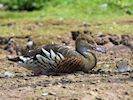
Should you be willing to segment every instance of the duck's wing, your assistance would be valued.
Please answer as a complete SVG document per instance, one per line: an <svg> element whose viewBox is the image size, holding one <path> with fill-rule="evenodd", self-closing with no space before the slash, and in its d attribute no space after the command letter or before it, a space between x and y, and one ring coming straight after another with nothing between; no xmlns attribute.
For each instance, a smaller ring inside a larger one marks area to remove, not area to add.
<svg viewBox="0 0 133 100"><path fill-rule="evenodd" d="M16 60L20 60L18 61L21 65L34 68L35 67L40 67L45 70L49 71L58 72L73 72L81 69L82 68L78 67L82 65L82 60L80 58L80 54L74 50L67 46L63 45L49 45L45 46L34 51L30 52L29 53L27 57L21 56L17 58L13 59ZM11 62L11 59L10 60Z"/></svg>
<svg viewBox="0 0 133 100"><path fill-rule="evenodd" d="M71 58L66 58L61 61L56 68L56 72L63 73L61 72L66 73L70 73L78 71L81 71L83 68L83 63L81 59L73 57L69 57Z"/></svg>
<svg viewBox="0 0 133 100"><path fill-rule="evenodd" d="M65 56L59 52L56 52L51 49L50 52L46 50L43 48L42 47L42 52L44 53L38 54L37 53L36 58L38 62L39 63L40 63L42 67L43 67L49 71L57 72L61 72L70 73L76 71L81 70L82 62L81 58L77 57L71 55L70 57L66 56ZM69 49L67 55L69 55L69 51L70 53ZM67 49L66 49L64 53L67 52Z"/></svg>

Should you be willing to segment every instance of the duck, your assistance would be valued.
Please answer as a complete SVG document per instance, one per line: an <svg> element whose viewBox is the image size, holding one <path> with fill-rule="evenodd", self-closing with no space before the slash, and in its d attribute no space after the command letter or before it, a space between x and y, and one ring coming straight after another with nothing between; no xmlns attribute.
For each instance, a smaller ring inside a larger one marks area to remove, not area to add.
<svg viewBox="0 0 133 100"><path fill-rule="evenodd" d="M26 46L28 50L32 50L33 49L35 44L32 39L33 38L28 38L26 45Z"/></svg>
<svg viewBox="0 0 133 100"><path fill-rule="evenodd" d="M96 56L92 51L92 50L96 50L102 52L101 49L97 49L97 46L95 46L95 41L88 35L84 34L80 34L76 40L75 45L75 49L74 49L71 47L61 44L49 44L45 45L33 50L30 50L29 52L22 56L20 56L13 58L8 58L9 61L15 62L28 69L34 71L32 72L42 74L51 73L73 73L79 71L88 72L93 69L96 65L97 64L97 60Z"/></svg>
<svg viewBox="0 0 133 100"><path fill-rule="evenodd" d="M11 37L8 42L6 46L5 45L4 50L8 51L7 52L7 54L12 55L12 54L17 55L21 55L21 48L12 37Z"/></svg>
<svg viewBox="0 0 133 100"><path fill-rule="evenodd" d="M7 44L4 49L5 50L10 54L16 53L15 52L15 50L16 44L14 40L15 39L10 38Z"/></svg>

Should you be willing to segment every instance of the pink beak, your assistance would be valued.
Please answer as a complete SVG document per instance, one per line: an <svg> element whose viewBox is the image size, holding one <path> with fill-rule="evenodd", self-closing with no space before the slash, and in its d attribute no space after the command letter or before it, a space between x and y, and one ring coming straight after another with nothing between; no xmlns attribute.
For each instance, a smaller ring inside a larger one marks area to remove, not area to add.
<svg viewBox="0 0 133 100"><path fill-rule="evenodd" d="M92 48L96 51L100 52L105 53L107 52L106 48L100 47L96 45L92 45Z"/></svg>

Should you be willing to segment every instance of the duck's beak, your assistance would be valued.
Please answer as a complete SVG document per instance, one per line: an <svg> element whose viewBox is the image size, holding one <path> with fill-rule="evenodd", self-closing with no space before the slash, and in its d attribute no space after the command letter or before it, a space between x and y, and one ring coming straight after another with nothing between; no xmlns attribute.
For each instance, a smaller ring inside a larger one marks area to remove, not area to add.
<svg viewBox="0 0 133 100"><path fill-rule="evenodd" d="M106 48L98 46L99 45L91 45L92 49L98 52L106 53L107 49L106 51Z"/></svg>

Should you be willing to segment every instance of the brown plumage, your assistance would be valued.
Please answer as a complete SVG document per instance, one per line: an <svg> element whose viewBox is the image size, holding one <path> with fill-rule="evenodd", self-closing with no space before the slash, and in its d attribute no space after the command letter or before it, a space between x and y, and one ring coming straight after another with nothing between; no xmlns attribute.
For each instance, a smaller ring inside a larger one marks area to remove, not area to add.
<svg viewBox="0 0 133 100"><path fill-rule="evenodd" d="M44 74L48 72L63 73L70 73L78 71L82 71L87 72L94 68L96 65L97 60L95 54L93 54L90 50L90 49L94 49L94 45L95 43L93 39L89 36L85 34L80 34L78 38L76 40L76 46L75 50L71 48L68 46L56 44L50 44L31 51L26 54L27 55L16 57L18 58L9 58L10 61L18 62L20 64L24 66L29 69L33 70L35 73L39 70L40 73L41 71L41 74Z"/></svg>

